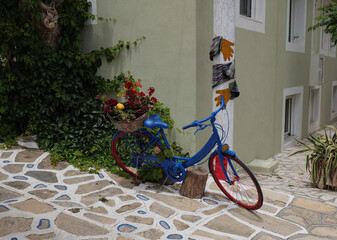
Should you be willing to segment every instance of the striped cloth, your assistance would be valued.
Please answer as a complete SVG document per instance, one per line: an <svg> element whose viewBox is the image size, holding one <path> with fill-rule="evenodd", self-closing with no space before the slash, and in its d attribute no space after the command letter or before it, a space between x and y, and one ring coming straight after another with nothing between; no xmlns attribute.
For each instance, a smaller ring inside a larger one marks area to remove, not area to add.
<svg viewBox="0 0 337 240"><path fill-rule="evenodd" d="M232 63L222 64L217 64L213 65L213 70L212 85L212 89L220 84L232 79L235 78L235 62L230 62Z"/></svg>
<svg viewBox="0 0 337 240"><path fill-rule="evenodd" d="M212 43L210 49L209 56L211 61L213 61L214 56L218 55L220 53L222 41L222 37L221 36L217 36L213 38Z"/></svg>

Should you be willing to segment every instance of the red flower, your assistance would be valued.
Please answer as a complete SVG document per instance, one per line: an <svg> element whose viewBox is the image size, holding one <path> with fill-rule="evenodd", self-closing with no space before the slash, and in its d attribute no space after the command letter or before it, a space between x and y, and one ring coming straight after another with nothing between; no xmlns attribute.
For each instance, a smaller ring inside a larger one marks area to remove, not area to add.
<svg viewBox="0 0 337 240"><path fill-rule="evenodd" d="M153 97L150 99L154 101L154 103L157 103L157 99L154 97Z"/></svg>
<svg viewBox="0 0 337 240"><path fill-rule="evenodd" d="M135 84L140 87L141 88L142 88L142 84L141 84L138 82Z"/></svg>
<svg viewBox="0 0 337 240"><path fill-rule="evenodd" d="M131 89L130 91L135 94L137 93L136 89Z"/></svg>
<svg viewBox="0 0 337 240"><path fill-rule="evenodd" d="M125 84L125 88L130 89L130 88L135 86L134 85L132 82L128 82Z"/></svg>
<svg viewBox="0 0 337 240"><path fill-rule="evenodd" d="M105 112L111 113L111 111L110 106L105 106L104 109Z"/></svg>
<svg viewBox="0 0 337 240"><path fill-rule="evenodd" d="M155 89L156 88L151 87L148 89L149 95L150 96L154 93Z"/></svg>
<svg viewBox="0 0 337 240"><path fill-rule="evenodd" d="M119 102L115 99L110 99L106 101L106 104L113 107L114 105L115 107L118 103Z"/></svg>
<svg viewBox="0 0 337 240"><path fill-rule="evenodd" d="M126 105L132 106L130 107L134 106L134 103L132 101L130 101L126 103L128 104Z"/></svg>
<svg viewBox="0 0 337 240"><path fill-rule="evenodd" d="M141 92L140 95L141 97L145 97L145 93L143 92Z"/></svg>

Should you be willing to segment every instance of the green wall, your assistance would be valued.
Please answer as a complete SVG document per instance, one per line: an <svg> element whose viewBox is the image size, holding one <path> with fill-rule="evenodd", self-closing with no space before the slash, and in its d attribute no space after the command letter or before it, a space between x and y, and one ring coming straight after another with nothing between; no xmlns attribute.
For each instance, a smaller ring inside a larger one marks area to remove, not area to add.
<svg viewBox="0 0 337 240"><path fill-rule="evenodd" d="M282 129L283 89L300 86L304 86L303 99L302 126L302 139L308 134L309 77L310 73L310 63L312 40L314 38L313 53L318 51L319 45L319 31L306 32L305 53L298 53L286 51L287 0L266 0L266 21L265 33L259 33L242 29L236 28L236 74L241 94L235 102L234 121L234 146L240 157L244 162L249 162L255 159L267 159L281 151ZM337 80L337 58L326 57L325 72L325 81L322 87L321 110L321 125L334 123L337 119L330 120L331 104L331 82ZM313 0L307 0L307 15L306 20L307 28L312 25L313 7Z"/></svg>
<svg viewBox="0 0 337 240"><path fill-rule="evenodd" d="M142 40L137 46L128 51L123 51L117 59L111 64L104 63L98 73L109 79L121 72L130 71L133 77L142 79L146 90L148 86L156 87L155 97L166 105L171 108L171 114L176 123L176 127L180 129L200 116L206 116L211 110L211 68L212 64L208 59L208 53L213 31L213 1L191 0L98 0L97 5L97 14L102 17L115 19L115 22L99 22L95 25L87 25L82 33L84 50L88 51L102 46L107 47L116 44L118 40L132 41L145 35L146 40ZM197 138L192 134L181 134L176 131L170 131L170 138L179 142L187 150L194 152L198 143L204 139L203 135Z"/></svg>

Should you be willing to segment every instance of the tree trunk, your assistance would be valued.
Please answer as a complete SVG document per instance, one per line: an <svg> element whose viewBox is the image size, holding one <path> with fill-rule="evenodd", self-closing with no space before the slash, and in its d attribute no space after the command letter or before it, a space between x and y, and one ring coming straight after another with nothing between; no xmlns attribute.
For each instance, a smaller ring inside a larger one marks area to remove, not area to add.
<svg viewBox="0 0 337 240"><path fill-rule="evenodd" d="M208 176L208 171L198 166L193 166L186 169L187 174L181 186L180 191L179 193L183 196L190 198L197 198L201 199L204 194L204 192Z"/></svg>

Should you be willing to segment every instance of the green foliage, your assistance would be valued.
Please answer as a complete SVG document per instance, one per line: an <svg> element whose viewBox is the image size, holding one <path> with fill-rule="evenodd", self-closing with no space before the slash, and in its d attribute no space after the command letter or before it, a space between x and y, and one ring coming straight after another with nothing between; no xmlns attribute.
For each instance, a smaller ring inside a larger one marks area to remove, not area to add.
<svg viewBox="0 0 337 240"><path fill-rule="evenodd" d="M312 26L307 30L311 31L323 26L325 26L325 32L331 34L331 42L333 42L335 46L337 43L337 3L332 3L330 4L319 8L317 9L321 11L321 15L315 18L318 22L313 26Z"/></svg>
<svg viewBox="0 0 337 240"><path fill-rule="evenodd" d="M302 153L309 152L306 157L306 167L311 173L312 183L316 186L320 179L323 178L323 187L326 187L327 182L330 177L330 180L336 170L337 166L337 129L333 126L325 126L334 130L334 134L332 136L327 134L325 129L325 136L317 137L311 135L306 139L314 145L311 147L304 143L299 141L299 143L306 148L291 154L293 155Z"/></svg>
<svg viewBox="0 0 337 240"><path fill-rule="evenodd" d="M158 102L154 105L153 109L150 109L149 114L149 115L158 114L160 116L161 116L162 121L168 124L169 125L169 129L173 128L174 124L174 121L170 115L170 108L164 106L163 103Z"/></svg>
<svg viewBox="0 0 337 240"><path fill-rule="evenodd" d="M143 167L139 169L137 173L141 176L142 181L159 182L161 181L164 175L163 169L161 168L150 165L144 165Z"/></svg>
<svg viewBox="0 0 337 240"><path fill-rule="evenodd" d="M50 151L52 164L56 164L61 160L67 161L81 170L89 170L93 173L97 173L102 167L114 173L127 175L117 167L110 150L111 139L116 130L107 118L102 108L102 103L97 96L107 92L118 93L125 78L125 74L118 75L111 80L96 75L98 69L102 63L102 57L111 62L124 49L128 49L146 37L142 37L132 42L125 42L121 40L114 46L97 50L87 53L82 52L80 32L86 20L96 18L91 14L87 12L91 4L85 0L66 0L57 8L60 33L57 39L58 44L56 51L43 43L41 30L36 22L41 21L40 0L24 0L19 8L18 0L2 1L0 12L0 97L0 142L6 142L8 146L13 143L16 136L29 132L37 135L37 141L40 148ZM167 123L172 127L173 121L169 114L169 109L159 102L151 112L160 114ZM110 20L108 19L98 18L98 20Z"/></svg>

